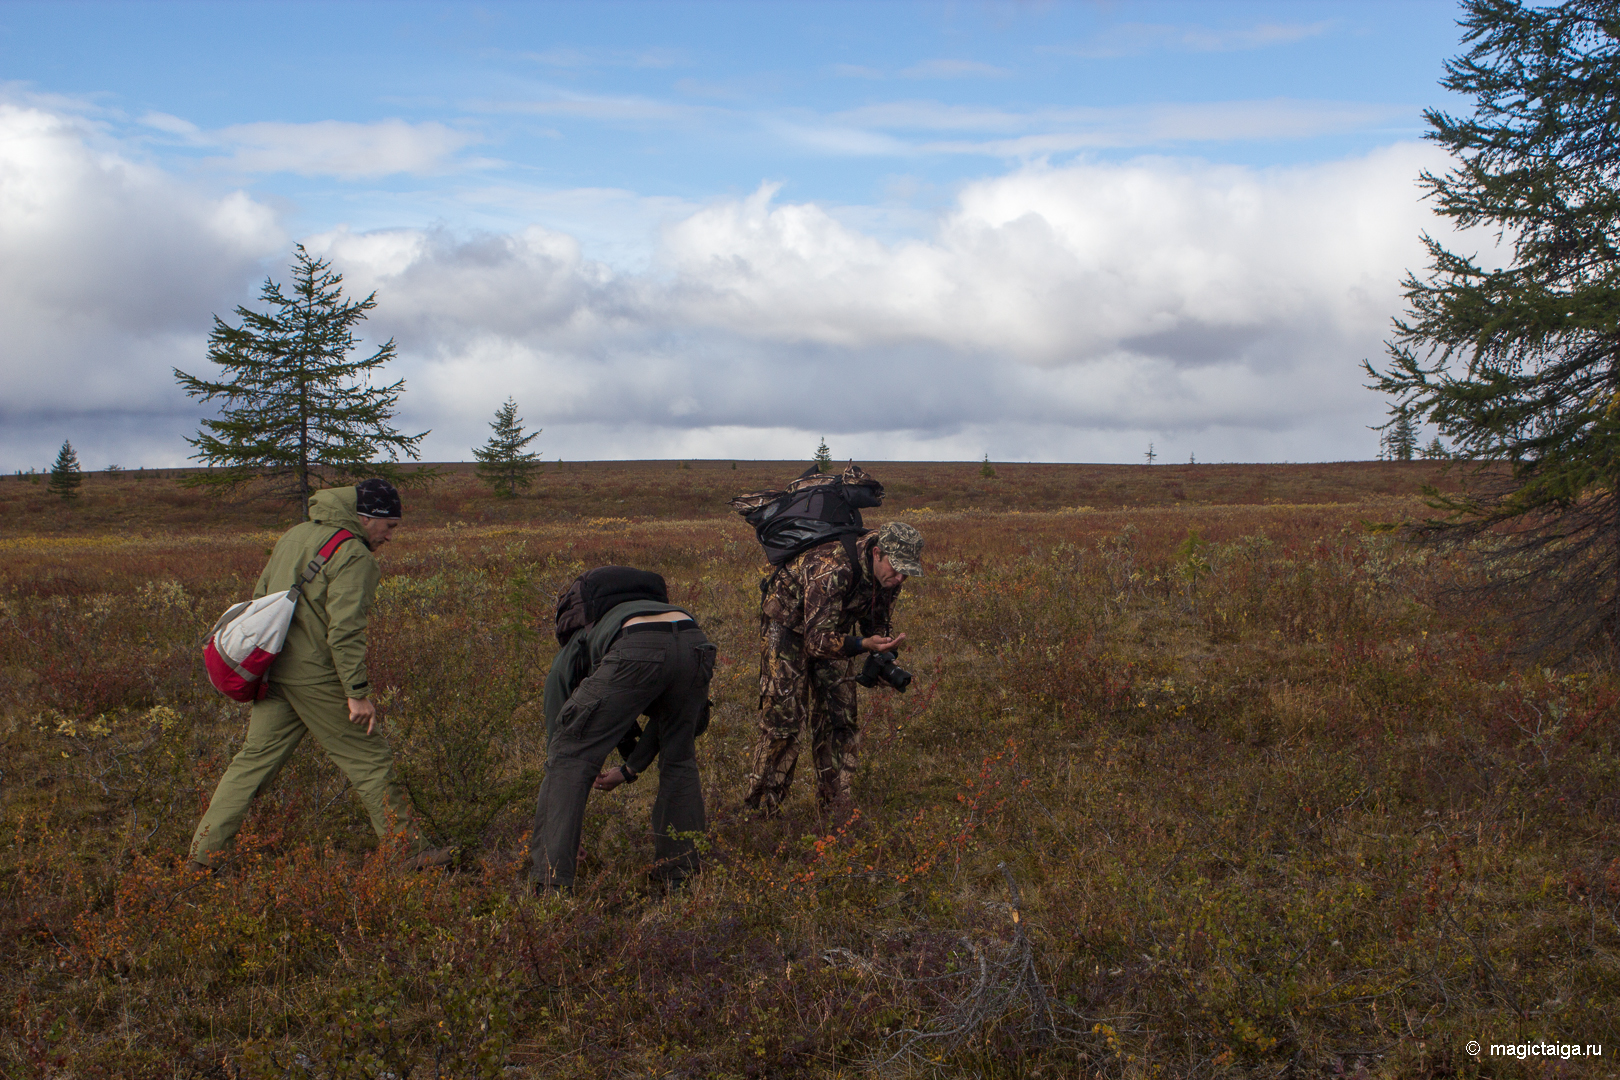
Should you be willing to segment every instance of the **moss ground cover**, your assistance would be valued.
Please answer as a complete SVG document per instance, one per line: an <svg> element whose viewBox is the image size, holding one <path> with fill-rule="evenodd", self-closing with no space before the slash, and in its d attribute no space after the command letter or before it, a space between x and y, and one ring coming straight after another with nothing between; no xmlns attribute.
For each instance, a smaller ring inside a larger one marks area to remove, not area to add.
<svg viewBox="0 0 1620 1080"><path fill-rule="evenodd" d="M196 663L199 639L217 612L249 590L276 532L270 511L145 500L165 479L88 481L79 509L12 515L0 542L0 992L0 1076L998 1076L1604 1076L1620 1053L1620 780L1613 657L1587 656L1553 669L1507 663L1502 613L1452 603L1448 587L1475 572L1465 554L1441 558L1368 526L1417 514L1415 468L1346 465L1285 485L1276 466L1232 471L1183 497L1100 499L1100 472L1012 466L873 466L897 494L884 508L925 531L929 576L908 584L900 615L916 680L907 695L863 692L864 752L854 821L821 821L803 776L783 816L762 823L739 809L755 705L758 549L722 496L787 478L747 462L577 467L592 491L566 493L552 473L531 500L488 500L461 478L409 497L407 528L388 549L373 630L375 676L387 729L425 820L463 853L453 873L403 874L373 841L358 803L317 750L303 749L257 807L225 872L204 880L182 870L188 834L242 733L246 710L211 694ZM529 896L519 859L545 752L538 691L551 655L550 601L573 574L607 561L658 569L719 645L715 722L699 749L711 822L704 873L688 890L661 896L648 887L650 782L591 800L582 890L569 901ZM1601 1044L1602 1058L1492 1058L1488 1044ZM1145 494L1167 474L1158 467L1126 476ZM663 487L693 477L679 500Z"/></svg>

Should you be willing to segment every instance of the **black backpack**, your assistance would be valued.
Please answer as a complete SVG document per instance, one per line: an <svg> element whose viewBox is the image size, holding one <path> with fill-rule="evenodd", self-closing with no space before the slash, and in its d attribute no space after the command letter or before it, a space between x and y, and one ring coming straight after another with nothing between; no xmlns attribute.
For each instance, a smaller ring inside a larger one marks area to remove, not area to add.
<svg viewBox="0 0 1620 1080"><path fill-rule="evenodd" d="M738 496L729 505L753 527L771 565L778 568L805 550L833 540L841 540L852 550L854 539L866 532L859 510L880 506L884 495L883 486L853 463L840 474L824 474L814 465L789 485L785 492L773 490Z"/></svg>
<svg viewBox="0 0 1620 1080"><path fill-rule="evenodd" d="M618 604L634 600L645 600L668 604L668 594L666 582L659 574L630 567L609 565L592 569L579 576L558 595L556 610L555 633L560 644L565 645L577 633L591 626Z"/></svg>

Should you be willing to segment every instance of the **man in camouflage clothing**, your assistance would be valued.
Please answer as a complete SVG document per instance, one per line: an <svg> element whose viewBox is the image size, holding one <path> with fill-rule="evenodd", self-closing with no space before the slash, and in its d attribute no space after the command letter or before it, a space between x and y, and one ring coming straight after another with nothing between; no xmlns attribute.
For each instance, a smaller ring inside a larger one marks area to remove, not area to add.
<svg viewBox="0 0 1620 1080"><path fill-rule="evenodd" d="M907 576L921 576L922 535L904 522L891 522L853 541L854 563L844 540L835 540L810 549L781 566L768 582L762 610L763 645L760 682L761 736L753 752L746 806L771 814L786 797L797 761L801 728L809 726L816 769L818 798L823 807L849 804L851 782L858 755L859 736L854 663L864 653L896 649L906 635L891 636L891 609Z"/></svg>

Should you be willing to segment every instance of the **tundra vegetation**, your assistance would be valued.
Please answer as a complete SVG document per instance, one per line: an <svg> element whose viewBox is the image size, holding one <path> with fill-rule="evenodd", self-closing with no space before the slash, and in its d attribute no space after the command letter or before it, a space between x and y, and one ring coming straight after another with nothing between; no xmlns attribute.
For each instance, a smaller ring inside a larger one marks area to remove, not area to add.
<svg viewBox="0 0 1620 1080"><path fill-rule="evenodd" d="M1551 668L1509 661L1509 616L1465 590L1487 567L1464 544L1437 555L1386 527L1426 512L1418 488L1447 482L1438 462L1290 466L1079 466L873 465L892 495L867 523L900 516L926 532L928 576L908 584L899 615L916 681L907 694L866 693L858 818L838 829L820 819L804 776L781 817L760 823L739 811L755 707L758 547L725 498L789 479L798 465L721 462L548 465L531 494L499 499L454 465L430 491L407 494L406 526L387 550L371 640L385 728L429 828L464 851L455 872L402 873L322 754L301 751L257 805L228 866L214 878L186 873L183 853L200 808L243 735L245 708L213 695L197 664L198 641L220 609L246 595L281 527L263 500L221 506L164 474L89 474L72 508L22 480L0 480L0 942L0 1074L10 1077L986 1076L991 1077L1602 1076L1620 1053L1620 791L1614 655L1582 652ZM720 646L713 727L698 745L711 821L704 874L669 896L648 888L650 782L591 799L581 888L571 900L531 896L520 861L545 743L539 704L554 594L583 568L610 561L657 569ZM1467 1041L1601 1045L1603 1057L1550 1062L1471 1055Z"/></svg>

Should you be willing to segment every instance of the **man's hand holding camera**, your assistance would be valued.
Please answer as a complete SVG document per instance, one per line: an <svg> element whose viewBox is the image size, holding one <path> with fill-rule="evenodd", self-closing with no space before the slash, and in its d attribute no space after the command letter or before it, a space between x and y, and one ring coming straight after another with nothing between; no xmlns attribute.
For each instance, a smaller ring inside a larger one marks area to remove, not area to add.
<svg viewBox="0 0 1620 1080"><path fill-rule="evenodd" d="M897 653L886 650L868 653L861 672L855 676L856 683L867 688L875 688L880 681L898 692L904 693L913 678L911 673L899 667L897 663Z"/></svg>
<svg viewBox="0 0 1620 1080"><path fill-rule="evenodd" d="M866 662L855 680L859 685L873 689L880 681L903 694L912 680L912 675L897 665L899 647L905 642L906 635L902 633L892 638L875 634L858 639L860 650L866 652ZM873 550L871 564L873 575L885 589L894 589L906 580L907 574L894 566L888 553L880 547ZM905 564L920 573L920 565L914 565L914 561Z"/></svg>

